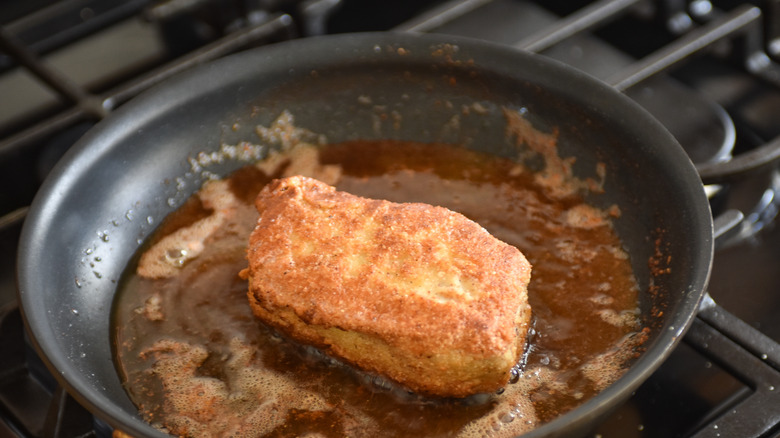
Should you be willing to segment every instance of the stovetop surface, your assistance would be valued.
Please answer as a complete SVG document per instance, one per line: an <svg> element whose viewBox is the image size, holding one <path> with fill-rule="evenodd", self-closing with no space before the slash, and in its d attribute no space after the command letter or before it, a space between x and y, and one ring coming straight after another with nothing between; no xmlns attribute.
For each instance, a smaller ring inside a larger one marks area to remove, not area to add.
<svg viewBox="0 0 780 438"><path fill-rule="evenodd" d="M175 15L163 7L177 2L128 1L120 15L116 1L71 2L10 2L0 14L5 29L39 50L43 59L95 94L113 94L120 105L135 89L121 86L152 69L163 69L169 62L242 29L278 19L280 23L271 37L258 39L258 43L313 34L375 30L418 30L473 37L530 49L575 66L607 82L620 83L621 73L630 70L637 59L643 59L732 12L740 17L750 15L749 3L693 1L536 2L513 0L468 0L451 2L307 1L308 11L293 1L238 1L253 14L222 13L223 17L190 23L198 14ZM26 208L45 174L65 149L95 121L89 117L29 144L17 141L20 132L35 132L35 122L69 108L22 70L10 67L0 58L0 182L5 188L0 196L0 304L3 316L0 334L0 436L93 436L106 427L93 419L48 377L30 379L30 370L44 368L24 343L19 314L15 306L14 272L17 243ZM780 85L772 80L771 71L760 78L732 59L734 37L661 74L657 74L624 91L664 122L698 164L711 164L756 148L780 136ZM651 437L720 436L711 421L757 390L725 363L707 353L696 336L707 329L697 318L697 326L655 374L630 399L592 433L597 437ZM728 184L712 185L714 214L737 208L747 215L740 231L718 246L709 291L714 301L774 341L780 341L780 231L774 221L778 200L770 187L779 181L771 168ZM575 34L549 47L536 37L560 18L587 6L607 4L625 4L625 13L616 14L591 32ZM58 14L57 8L76 23L89 23L114 12L114 23L87 38L76 35L61 45L40 35ZM780 9L774 1L757 2L765 11ZM446 20L440 18L456 8L469 11ZM780 436L777 423L760 436ZM315 6L330 12L319 17L312 12ZM214 1L192 2L212 9ZM48 14L29 14L44 7ZM147 82L135 81L137 89ZM285 12L290 21L278 18ZM117 41L125 50L116 51ZM265 8L278 12L257 12Z"/></svg>

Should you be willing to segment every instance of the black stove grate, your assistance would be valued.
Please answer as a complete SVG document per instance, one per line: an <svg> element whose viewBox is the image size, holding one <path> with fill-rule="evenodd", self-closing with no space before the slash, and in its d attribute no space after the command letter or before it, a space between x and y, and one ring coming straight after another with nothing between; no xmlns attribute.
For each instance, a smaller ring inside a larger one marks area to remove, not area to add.
<svg viewBox="0 0 780 438"><path fill-rule="evenodd" d="M0 348L4 353L0 366L3 372L0 378L0 414L6 434L1 436L40 437L80 437L95 436L96 424L91 414L77 403L56 382L25 340L19 308L12 303L0 310Z"/></svg>
<svg viewBox="0 0 780 438"><path fill-rule="evenodd" d="M385 9L374 2L341 0L148 1L70 0L22 11L0 27L0 77L22 68L55 96L55 102L0 126L0 185L17 189L0 192L0 290L6 304L0 310L0 436L39 437L83 437L111 435L110 427L95 419L55 382L24 338L20 312L13 296L14 260L20 228L30 202L47 170L84 131L130 98L178 72L240 50L270 42L335 31L394 29L400 31L454 33L489 39L565 60L596 75L659 114L660 120L678 118L668 103L657 108L645 90L706 90L712 77L709 63L739 75L713 106L708 100L696 105L715 115L701 122L713 136L691 133L669 121L669 127L693 158L705 182L714 186L713 208L718 213L734 207L735 201L720 201L719 194L741 192L731 184L778 179L775 166L780 157L780 123L773 102L780 102L780 0L768 0L756 4L693 0L644 0L556 1L535 3L510 0L467 0L398 3L393 14L376 13ZM757 437L780 436L780 347L773 327L762 327L755 321L743 322L707 298L684 342L634 396L593 432L595 436L634 436ZM135 17L158 28L165 54L116 77L84 85L48 63L48 55ZM778 233L773 224L779 202L771 188L761 188L760 202L737 200L736 205L747 212L748 220L734 221L735 227L722 245L749 249L724 250L721 259L729 260L741 251L767 253ZM553 18L532 29L505 30L517 24L494 21L508 9ZM605 56L617 60L619 67L605 73L598 68ZM757 113L750 104L758 97L777 97ZM701 137L719 146L700 153ZM605 48L605 42L632 56L616 56L614 48ZM746 82L742 91L733 96L728 92ZM772 274L776 268L764 262L763 270ZM760 215L760 227L749 218ZM716 261L715 280L722 273ZM753 146L743 151L746 137Z"/></svg>

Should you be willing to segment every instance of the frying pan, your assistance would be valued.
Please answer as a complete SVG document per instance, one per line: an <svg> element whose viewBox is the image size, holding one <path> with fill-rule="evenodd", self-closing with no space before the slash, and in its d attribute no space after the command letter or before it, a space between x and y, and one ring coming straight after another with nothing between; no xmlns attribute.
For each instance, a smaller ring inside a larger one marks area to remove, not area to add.
<svg viewBox="0 0 780 438"><path fill-rule="evenodd" d="M585 432L642 383L671 352L692 321L708 280L713 250L713 225L708 203L695 168L671 135L641 108L615 90L575 70L545 58L478 41L442 36L382 33L341 35L287 42L237 54L180 75L135 99L98 124L59 162L38 193L24 226L18 259L19 298L30 338L50 370L79 402L114 427L135 436L163 436L143 421L122 388L112 359L111 320L112 299L128 262L157 224L211 176L225 174L247 163L235 150L220 145L259 140L252 130L259 124L267 126L285 109L295 116L295 125L326 136L331 143L356 138L452 142L500 156L516 157L517 145L505 135L504 108L521 112L541 131L559 130L559 154L576 157L574 172L579 178L594 177L597 162L608 169L603 194L588 194L588 201L603 208L616 202L623 213L614 224L631 258L641 291L640 304L644 325L650 329L644 352L618 381L576 409L526 435L530 437L573 435ZM663 269L651 270L650 258L660 262Z"/></svg>

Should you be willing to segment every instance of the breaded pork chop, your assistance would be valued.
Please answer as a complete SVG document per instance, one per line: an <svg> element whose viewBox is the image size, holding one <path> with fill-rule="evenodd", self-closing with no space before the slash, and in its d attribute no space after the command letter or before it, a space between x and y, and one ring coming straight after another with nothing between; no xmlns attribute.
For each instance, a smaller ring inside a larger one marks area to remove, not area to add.
<svg viewBox="0 0 780 438"><path fill-rule="evenodd" d="M417 203L398 203L357 197L307 177L296 176L273 181L255 199L260 216L250 237L248 251L249 302L256 316L295 340L315 346L363 370L383 375L417 392L430 395L459 397L497 390L507 383L511 370L523 352L531 313L526 294L532 268L519 250L496 239L476 223L449 209Z"/></svg>

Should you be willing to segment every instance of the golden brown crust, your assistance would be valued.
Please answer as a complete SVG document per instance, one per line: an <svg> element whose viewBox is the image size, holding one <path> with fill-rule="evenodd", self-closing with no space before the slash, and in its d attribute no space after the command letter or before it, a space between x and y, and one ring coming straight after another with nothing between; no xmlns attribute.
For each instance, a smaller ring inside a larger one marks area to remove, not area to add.
<svg viewBox="0 0 780 438"><path fill-rule="evenodd" d="M255 203L261 215L249 241L249 298L255 315L293 338L320 347L358 367L391 378L415 391L439 396L464 396L479 392L494 391L505 384L524 347L530 316L526 290L532 267L517 249L496 239L476 223L448 209L422 204L402 204L363 198L342 192L314 179L297 176L274 181L261 192Z"/></svg>

